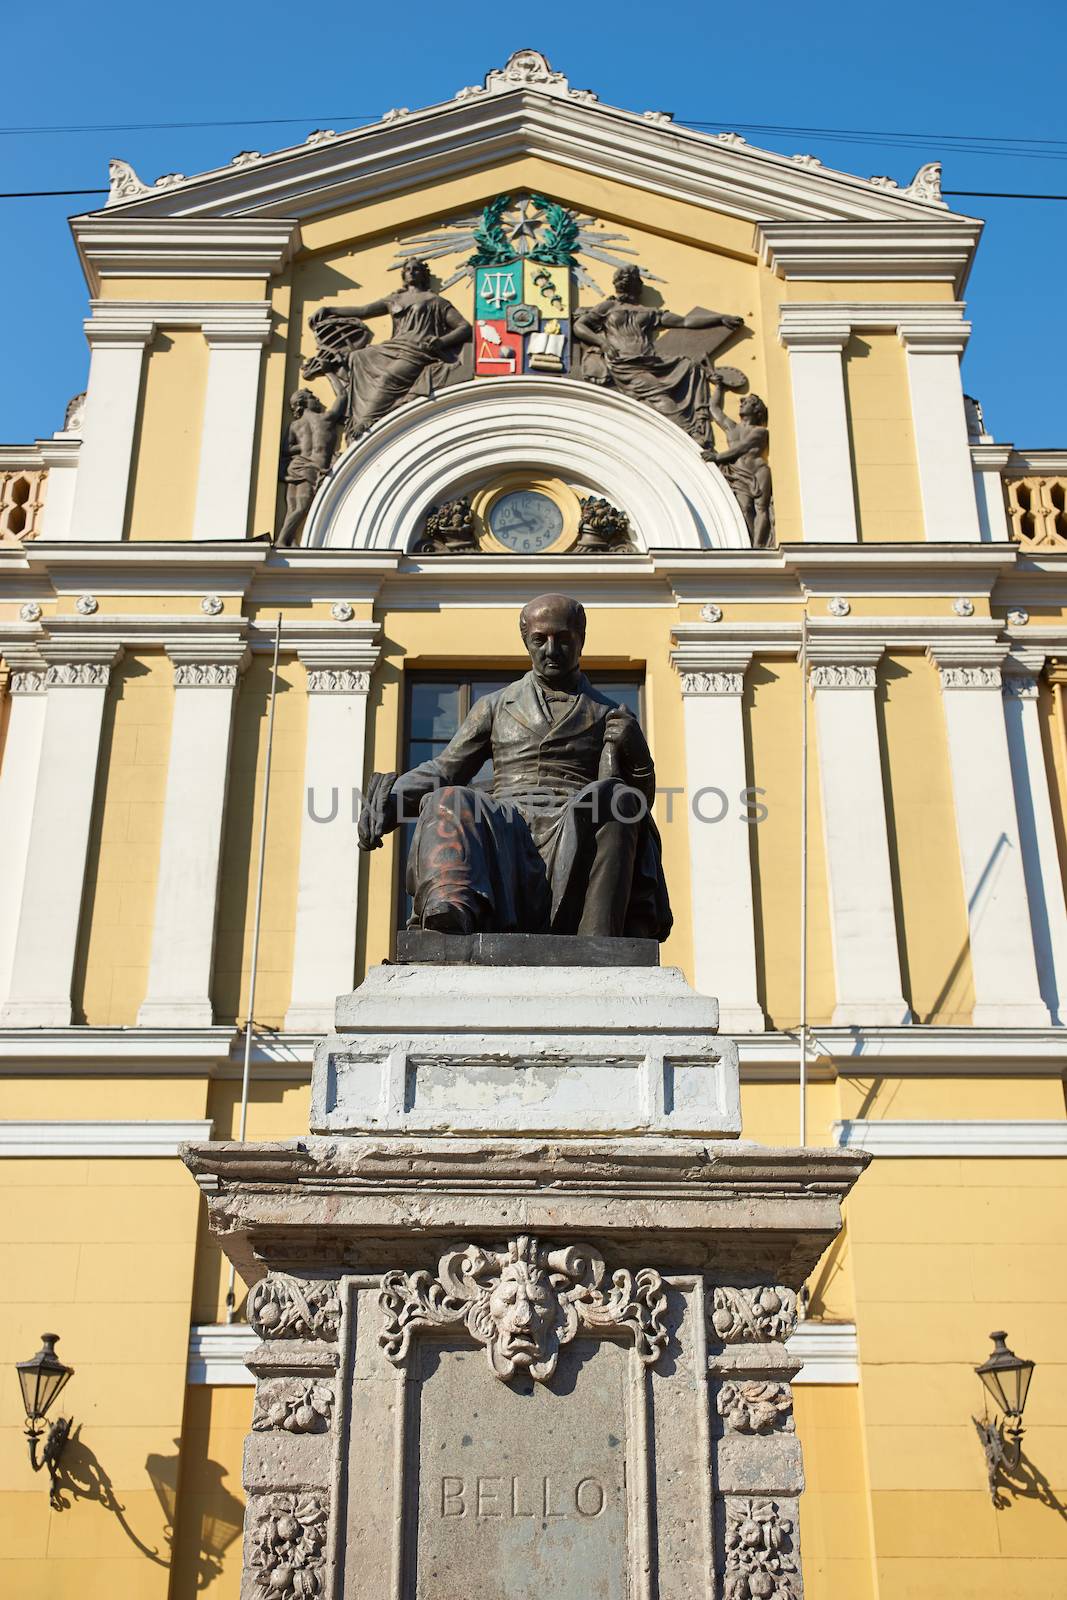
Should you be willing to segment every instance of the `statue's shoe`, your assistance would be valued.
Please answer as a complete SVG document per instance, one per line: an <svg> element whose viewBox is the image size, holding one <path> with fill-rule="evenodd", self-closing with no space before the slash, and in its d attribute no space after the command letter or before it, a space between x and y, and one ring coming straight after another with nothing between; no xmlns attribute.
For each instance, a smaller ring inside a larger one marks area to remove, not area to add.
<svg viewBox="0 0 1067 1600"><path fill-rule="evenodd" d="M473 919L470 913L464 908L445 901L435 901L425 908L422 918L422 925L425 930L450 934L469 934L473 929Z"/></svg>

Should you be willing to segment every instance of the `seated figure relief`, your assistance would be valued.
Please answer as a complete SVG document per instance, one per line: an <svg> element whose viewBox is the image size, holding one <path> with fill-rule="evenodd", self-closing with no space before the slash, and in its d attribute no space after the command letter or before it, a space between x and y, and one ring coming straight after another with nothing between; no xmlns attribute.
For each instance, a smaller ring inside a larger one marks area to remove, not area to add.
<svg viewBox="0 0 1067 1600"><path fill-rule="evenodd" d="M372 851L403 821L416 821L407 866L407 888L414 902L410 926L446 933L513 932L666 938L672 923L657 831L650 812L656 786L652 757L635 716L593 687L580 669L586 616L579 602L556 593L530 600L519 617L520 630L532 669L516 682L478 701L444 752L401 775L374 773L359 821L359 847ZM472 780L489 758L494 765L491 790L472 786Z"/></svg>

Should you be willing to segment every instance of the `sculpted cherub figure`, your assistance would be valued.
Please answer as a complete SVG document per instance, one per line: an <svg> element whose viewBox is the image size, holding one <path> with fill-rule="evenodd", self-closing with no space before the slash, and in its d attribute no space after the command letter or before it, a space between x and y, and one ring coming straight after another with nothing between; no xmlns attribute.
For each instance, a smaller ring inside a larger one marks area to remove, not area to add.
<svg viewBox="0 0 1067 1600"><path fill-rule="evenodd" d="M723 450L706 449L703 453L705 459L720 466L733 491L749 529L754 548L768 548L774 543L770 469L763 454L769 439L767 406L757 394L746 395L739 404L739 421L732 420L723 409L724 385L717 378L712 385L711 415L726 437L726 446Z"/></svg>
<svg viewBox="0 0 1067 1600"><path fill-rule="evenodd" d="M318 486L329 470L336 451L347 401L344 389L338 384L335 402L327 409L311 390L303 387L294 393L289 401L292 417L283 446L280 478L286 485L286 517L276 539L278 546L288 547L294 544Z"/></svg>

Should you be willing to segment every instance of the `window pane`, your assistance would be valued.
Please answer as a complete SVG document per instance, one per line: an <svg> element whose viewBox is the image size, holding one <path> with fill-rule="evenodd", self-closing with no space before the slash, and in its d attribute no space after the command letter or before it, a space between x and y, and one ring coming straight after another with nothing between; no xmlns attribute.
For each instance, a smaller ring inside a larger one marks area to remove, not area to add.
<svg viewBox="0 0 1067 1600"><path fill-rule="evenodd" d="M450 740L459 727L460 684L455 682L415 681L411 683L409 735L410 739Z"/></svg>
<svg viewBox="0 0 1067 1600"><path fill-rule="evenodd" d="M640 720L641 716L641 682L637 680L594 679L590 681L605 695L628 709Z"/></svg>

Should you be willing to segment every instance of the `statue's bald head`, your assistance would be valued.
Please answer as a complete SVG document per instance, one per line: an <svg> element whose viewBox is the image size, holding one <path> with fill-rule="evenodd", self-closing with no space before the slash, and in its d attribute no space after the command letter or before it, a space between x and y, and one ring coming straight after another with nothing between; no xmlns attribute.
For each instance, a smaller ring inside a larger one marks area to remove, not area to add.
<svg viewBox="0 0 1067 1600"><path fill-rule="evenodd" d="M519 625L522 636L525 641L533 629L535 620L542 624L552 623L552 631L565 629L576 632L584 642L586 631L586 614L582 605L572 598L561 594L549 593L534 598L525 605L520 614Z"/></svg>
<svg viewBox="0 0 1067 1600"><path fill-rule="evenodd" d="M586 615L583 607L572 598L558 594L544 594L525 604L520 615L520 632L530 656L535 674L546 683L569 687L575 679L586 630Z"/></svg>

